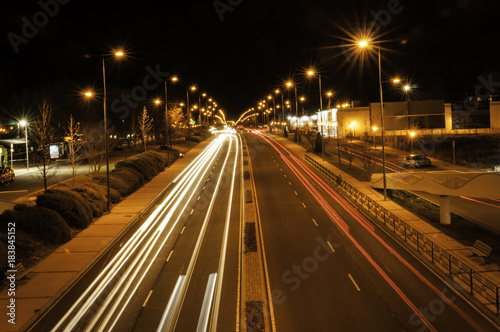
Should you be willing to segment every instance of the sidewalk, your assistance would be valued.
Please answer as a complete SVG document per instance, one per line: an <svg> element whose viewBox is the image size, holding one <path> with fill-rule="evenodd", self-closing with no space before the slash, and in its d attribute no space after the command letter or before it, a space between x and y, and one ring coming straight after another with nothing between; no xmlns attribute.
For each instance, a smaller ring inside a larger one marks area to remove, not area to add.
<svg viewBox="0 0 500 332"><path fill-rule="evenodd" d="M113 207L110 213L101 217L67 243L60 247L28 272L28 279L16 281L15 297L8 296L8 288L0 293L0 306L3 312L0 324L0 331L16 331L36 316L40 316L49 305L61 294L99 257L101 252L112 244L114 239L121 235L130 223L136 220L153 202L164 189L212 140L213 136L195 146L181 158L177 159L171 166L160 173L151 181ZM15 301L15 325L8 323L9 316L6 315L7 306L13 297Z"/></svg>
<svg viewBox="0 0 500 332"><path fill-rule="evenodd" d="M285 138L270 134L266 134L272 137L285 147L292 153L304 161L306 155L321 165L335 174L340 175L342 179L361 192L395 215L422 234L427 236L445 252L450 252L461 261L465 263L481 276L486 276L499 287L500 285L500 266L494 263L488 264L482 264L484 260L480 257L468 257L471 253L466 247L455 240L392 201L384 201L383 195L372 188L369 182L361 182L319 157ZM492 305L488 304L484 298L478 295L481 291L480 286L475 283L474 290L474 296L476 300L493 311L497 310ZM468 274L468 270L462 272ZM456 275L453 279L456 281ZM467 285L462 288L466 289ZM431 265L437 267L438 265ZM421 253L425 252L421 250Z"/></svg>

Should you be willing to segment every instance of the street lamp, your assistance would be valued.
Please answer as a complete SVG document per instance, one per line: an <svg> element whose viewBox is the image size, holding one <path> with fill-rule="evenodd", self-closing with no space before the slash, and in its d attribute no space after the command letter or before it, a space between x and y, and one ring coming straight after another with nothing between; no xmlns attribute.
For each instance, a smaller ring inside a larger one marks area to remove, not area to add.
<svg viewBox="0 0 500 332"><path fill-rule="evenodd" d="M328 100L328 107L326 108L330 109L331 99L331 98L333 94L331 91L329 91L325 94L327 94Z"/></svg>
<svg viewBox="0 0 500 332"><path fill-rule="evenodd" d="M318 72L319 92L320 109L321 127L321 133L322 153L322 157L323 161L325 160L324 151L324 145L323 118L322 114L323 109L322 100L322 89L321 80L321 76ZM307 73L308 76L314 76L315 73L314 70L309 70ZM331 91L330 94L331 96Z"/></svg>
<svg viewBox="0 0 500 332"><path fill-rule="evenodd" d="M374 126L372 127L373 135L373 140L374 148L376 148L376 143L375 134L378 128L376 127L378 126Z"/></svg>
<svg viewBox="0 0 500 332"><path fill-rule="evenodd" d="M298 108L297 91L296 84L295 84L291 81L287 81L286 84L287 88L294 87L295 97L296 115L297 120L298 118ZM297 145L299 142L299 134L298 123L297 121L296 132L296 137Z"/></svg>
<svg viewBox="0 0 500 332"><path fill-rule="evenodd" d="M27 171L29 171L29 161L28 144L28 130L27 125L28 127L28 122L24 120L21 120L19 123L20 126L24 127L25 131L25 141L26 149Z"/></svg>
<svg viewBox="0 0 500 332"><path fill-rule="evenodd" d="M385 151L384 132L384 113L383 96L382 81L382 77L380 49L380 45L379 42L377 46L378 52L378 57L377 55L378 60L379 82L380 101L381 117L381 123L382 157L383 179L383 186L384 200L387 200L387 192L386 169ZM369 46L368 40L359 40L358 43L359 48L363 49Z"/></svg>
<svg viewBox="0 0 500 332"><path fill-rule="evenodd" d="M190 90L194 92L195 90L196 92L196 86L193 85L185 91L187 91L187 109L188 127L188 139L189 143L188 148L190 151L191 147L191 113L189 105L189 92Z"/></svg>
<svg viewBox="0 0 500 332"><path fill-rule="evenodd" d="M109 138L107 132L107 121L106 98L106 89L105 66L105 55L102 55L102 67L103 77L104 99L103 103L104 123L105 149L106 161L106 168L107 190L107 195L108 199L107 204L107 211L110 212L111 208L110 186L109 171L109 153L108 140ZM125 54L121 51L117 51L114 55L119 58Z"/></svg>
<svg viewBox="0 0 500 332"><path fill-rule="evenodd" d="M413 146L415 145L413 145L415 133L414 131L413 131L409 133L411 140L411 152L413 152Z"/></svg>

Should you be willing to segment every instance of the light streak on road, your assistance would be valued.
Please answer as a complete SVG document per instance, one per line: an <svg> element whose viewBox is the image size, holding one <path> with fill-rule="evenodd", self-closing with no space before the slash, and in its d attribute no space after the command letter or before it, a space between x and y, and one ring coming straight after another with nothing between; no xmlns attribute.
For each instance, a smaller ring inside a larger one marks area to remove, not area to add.
<svg viewBox="0 0 500 332"><path fill-rule="evenodd" d="M211 331L216 331L217 329L218 316L220 305L221 295L224 276L225 265L227 250L227 245L229 234L229 227L231 216L233 196L236 178L237 162L239 155L239 149L241 145L241 138L235 138L236 142L236 149L233 164L233 169L231 179L231 184L229 194L229 200L227 206L226 217L225 221L222 245L219 262L218 273L219 278L217 280L214 308L211 321Z"/></svg>
<svg viewBox="0 0 500 332"><path fill-rule="evenodd" d="M396 292L401 297L420 319L432 331L436 331L431 323L392 280L356 240L350 232L348 227L331 206L302 173L288 158L287 155L307 174L329 195L338 203L380 243L435 293L441 297L442 295L439 289L423 276L416 269L375 233L375 229L373 225L346 200L329 185L298 158L288 151L285 147L275 140L261 134L257 135L267 141L280 155L283 160L306 188L322 207L332 220L337 224L347 237L365 257L375 269L389 284ZM482 330L474 321L452 302L446 301L450 306L473 327L477 330ZM285 151L286 155L280 151Z"/></svg>
<svg viewBox="0 0 500 332"><path fill-rule="evenodd" d="M181 275L178 279L175 285L165 310L163 314L159 325L157 329L157 332L165 332L171 319L174 306L177 301L178 297L179 297L180 291L185 281L185 276Z"/></svg>
<svg viewBox="0 0 500 332"><path fill-rule="evenodd" d="M213 273L209 275L209 276L203 302L200 316L197 327L196 332L205 332L207 329L209 323L211 307L215 289L217 277L217 273Z"/></svg>
<svg viewBox="0 0 500 332"><path fill-rule="evenodd" d="M53 331L92 330L110 330L117 321L156 257L167 240L181 217L182 213L191 202L192 197L196 191L205 180L208 173L223 145L227 139L227 135L220 135L200 153L198 157L176 178L172 189L160 204L132 236L120 249L80 297L69 309L64 316L53 329ZM130 293L126 302L122 301L126 293ZM111 327L106 325L114 317ZM142 272L139 281L135 279ZM167 225L169 229L164 235ZM116 314L118 308L122 309ZM177 218L174 216L177 211ZM135 288L131 288L135 283ZM146 265L149 260L150 264Z"/></svg>
<svg viewBox="0 0 500 332"><path fill-rule="evenodd" d="M216 182L216 186L210 202L200 231L188 266L186 270L186 281L181 288L179 297L173 310L172 318L168 326L167 331L175 331L178 320L188 289L201 248L211 215L222 181L223 176L227 166L231 152L231 148L234 140L236 141L236 145L238 146L238 141L234 135L225 135L225 137L229 138L230 144L223 164L222 169ZM230 197L234 196L232 187L229 193ZM235 162L238 155L236 152ZM236 168L236 162L233 167ZM228 213L231 211L228 208Z"/></svg>
<svg viewBox="0 0 500 332"><path fill-rule="evenodd" d="M349 147L349 150L342 148L339 149L343 151L354 155L360 158L362 158L366 160L370 160L373 163L382 167L383 163L381 158L374 156L372 156L368 155L369 158L365 157L367 154L358 150L353 149ZM404 170L405 172L409 172L413 173L413 171L407 169L394 163L386 161L386 169L388 169L392 171L397 173L401 173L402 172L396 169L397 167L398 168ZM375 159L380 161L381 162L377 162L369 159ZM388 164L393 165L395 168L388 166Z"/></svg>
<svg viewBox="0 0 500 332"><path fill-rule="evenodd" d="M473 199L469 197L463 196L459 196L460 198L471 201L477 203L493 207L498 208L500 209L500 206L493 204L487 203L479 200ZM498 200L491 199L491 200L498 201Z"/></svg>

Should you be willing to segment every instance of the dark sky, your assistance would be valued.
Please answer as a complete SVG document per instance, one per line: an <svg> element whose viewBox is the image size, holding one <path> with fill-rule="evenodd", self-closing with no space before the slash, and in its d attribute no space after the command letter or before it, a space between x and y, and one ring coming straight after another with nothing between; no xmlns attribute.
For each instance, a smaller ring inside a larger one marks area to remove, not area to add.
<svg viewBox="0 0 500 332"><path fill-rule="evenodd" d="M120 47L125 50L127 58L117 61L110 57L106 59L109 102L124 103L120 95L139 91L148 72L147 67L179 76L182 82L169 88L169 100L185 98L185 86L194 84L214 98L230 117L235 118L273 90L285 79L293 76L298 85L299 94L308 97L305 108L317 109L318 82L304 79L303 69L313 65L322 72L324 90L332 89L339 100L378 101L377 66L374 58L361 65L359 61L347 63L341 44L346 33L342 30L355 31L379 15L377 23L383 43L382 64L385 81L397 74L415 85L415 98L444 98L448 101L463 100L465 93L474 94L475 86L487 80L490 73L497 77L500 55L498 49L499 31L498 16L500 6L498 1L474 0L432 1L406 0L373 1L219 0L220 6L227 6L221 17L211 1L128 1L58 0L24 1L10 1L9 8L2 8L0 18L2 34L0 72L0 107L5 118L15 118L32 112L35 101L43 96L49 96L60 116L72 114L90 119L100 109L98 104L85 102L77 93L90 86L102 93L102 75L100 57L86 58L85 54L99 55ZM139 100L131 111L140 109L163 91L161 86L149 89L147 98ZM400 98L394 87L388 83L384 85L388 101ZM35 21L40 25L35 32L25 27ZM50 4L46 15L40 3ZM17 46L13 47L12 38L17 38Z"/></svg>

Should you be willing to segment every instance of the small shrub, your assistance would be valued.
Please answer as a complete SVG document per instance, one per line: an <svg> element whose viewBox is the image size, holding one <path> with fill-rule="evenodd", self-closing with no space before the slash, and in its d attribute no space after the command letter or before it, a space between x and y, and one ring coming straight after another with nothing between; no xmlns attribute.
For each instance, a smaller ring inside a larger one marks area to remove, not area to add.
<svg viewBox="0 0 500 332"><path fill-rule="evenodd" d="M128 184L122 179L111 174L110 173L109 180L110 188L113 189L118 192L119 197L124 197L129 193ZM95 181L104 186L107 186L107 176L104 174L96 174L91 178ZM114 204L113 200L113 196L111 193L111 200Z"/></svg>
<svg viewBox="0 0 500 332"><path fill-rule="evenodd" d="M84 199L85 199L92 211L92 216L97 217L101 216L106 211L106 207L107 201L106 194L104 190L102 191L98 190L87 184L83 184L73 188L71 190L77 193Z"/></svg>
<svg viewBox="0 0 500 332"><path fill-rule="evenodd" d="M137 190L140 186L140 181L138 177L129 169L125 168L118 168L114 170L111 174L115 177L122 179L128 187L127 190L126 195L128 195L133 192Z"/></svg>
<svg viewBox="0 0 500 332"><path fill-rule="evenodd" d="M126 167L131 168L143 175L146 182L151 180L156 174L156 173L153 168L148 168L145 164L139 161L139 159L135 158L131 158L120 162L116 164L116 167Z"/></svg>
<svg viewBox="0 0 500 332"><path fill-rule="evenodd" d="M143 174L135 169L136 168L128 167L116 167L115 170L119 170L123 169L128 171L135 175L137 178L139 182L139 185L142 186L146 181L146 180Z"/></svg>
<svg viewBox="0 0 500 332"><path fill-rule="evenodd" d="M59 244L67 242L71 239L71 231L68 225L61 215L60 215L55 211L47 208L36 206L29 206L21 204L17 204L13 210L4 211L0 217L0 224L2 224L2 229L7 226L8 221L16 221L16 230L21 230L31 235L35 238L42 241L53 244Z"/></svg>
<svg viewBox="0 0 500 332"><path fill-rule="evenodd" d="M60 214L70 227L80 229L84 229L92 222L92 213L87 204L87 208L81 204L80 200L76 199L73 195L65 193L70 191L54 189L52 190L48 190L36 197L36 205L40 207L44 207L55 211ZM72 194L76 195L78 194L74 193Z"/></svg>

